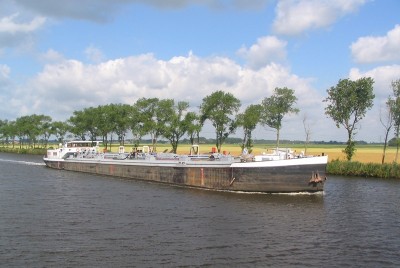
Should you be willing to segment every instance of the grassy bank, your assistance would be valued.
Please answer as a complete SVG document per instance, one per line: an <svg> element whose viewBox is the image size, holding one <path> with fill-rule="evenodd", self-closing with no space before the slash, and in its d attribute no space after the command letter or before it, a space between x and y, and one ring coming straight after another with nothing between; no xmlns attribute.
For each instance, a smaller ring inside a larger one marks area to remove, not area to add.
<svg viewBox="0 0 400 268"><path fill-rule="evenodd" d="M387 163L383 164L373 163L363 163L355 161L348 162L350 161L333 160L328 163L327 168L327 173L333 175L352 176L367 177L371 177L389 179L391 178L400 179L400 165L396 163Z"/></svg>
<svg viewBox="0 0 400 268"><path fill-rule="evenodd" d="M42 155L46 155L46 152L47 150L43 148L20 148L4 147L0 147L0 152L9 153L25 154Z"/></svg>

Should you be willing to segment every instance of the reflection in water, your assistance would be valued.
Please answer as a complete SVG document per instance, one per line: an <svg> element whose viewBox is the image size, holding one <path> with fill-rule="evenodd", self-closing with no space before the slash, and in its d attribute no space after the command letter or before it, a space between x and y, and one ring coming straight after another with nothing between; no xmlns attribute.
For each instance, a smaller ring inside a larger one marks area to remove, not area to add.
<svg viewBox="0 0 400 268"><path fill-rule="evenodd" d="M167 266L249 266L254 267L277 266L309 266L319 267L332 266L399 267L400 238L395 235L400 224L400 213L398 203L400 195L399 181L354 179L334 177L327 180L325 194L247 194L220 192L174 187L165 185L49 169L42 166L40 157L0 154L0 258L6 267L81 266L138 266L142 267Z"/></svg>

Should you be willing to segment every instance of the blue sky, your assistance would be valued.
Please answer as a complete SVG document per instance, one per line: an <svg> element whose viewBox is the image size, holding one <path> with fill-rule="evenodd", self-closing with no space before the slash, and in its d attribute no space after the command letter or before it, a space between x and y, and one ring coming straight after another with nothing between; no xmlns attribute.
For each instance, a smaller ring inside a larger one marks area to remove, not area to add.
<svg viewBox="0 0 400 268"><path fill-rule="evenodd" d="M324 114L326 90L344 78L356 79L370 75L375 81L374 90L376 96L373 109L369 111L358 127L356 139L382 142L384 129L380 122L380 111L391 91L390 83L400 78L400 1L396 0L231 0L146 0L83 0L79 1L25 0L0 0L0 119L13 120L20 116L36 113L49 115L55 120L67 120L75 110L111 103L133 103L140 97L170 98L188 101L194 110L206 96L217 90L229 91L242 101L242 109L271 95L275 87L293 88L298 99L296 106L301 110L299 114L285 117L281 134L282 139L304 139L303 117L310 127L312 140L346 140L346 130L337 129L333 121ZM275 132L260 125L255 132L255 138L275 139ZM209 126L204 129L203 136L213 136L213 130ZM242 136L239 129L235 136Z"/></svg>

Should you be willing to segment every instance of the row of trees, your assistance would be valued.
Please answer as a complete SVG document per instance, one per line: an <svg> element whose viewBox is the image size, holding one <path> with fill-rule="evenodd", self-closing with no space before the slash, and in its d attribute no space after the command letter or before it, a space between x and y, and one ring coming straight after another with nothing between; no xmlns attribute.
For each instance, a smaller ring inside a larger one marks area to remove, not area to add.
<svg viewBox="0 0 400 268"><path fill-rule="evenodd" d="M54 129L59 123L63 125L63 123L59 122L52 122L51 116L41 115L35 115L23 116L18 118L14 121L0 120L0 137L3 143L12 143L14 147L14 144L17 137L21 148L25 142L23 141L28 141L32 147L36 147L40 136L45 141L45 145L47 148L47 141L51 134L54 134Z"/></svg>
<svg viewBox="0 0 400 268"><path fill-rule="evenodd" d="M154 151L156 149L157 141L161 136L168 140L176 153L180 139L185 135L188 136L192 144L199 141L201 130L208 119L215 129L216 139L216 146L219 153L224 142L238 127L242 127L245 133L243 138L242 149L246 148L251 151L253 144L251 133L259 123L275 129L277 133L277 146L279 146L279 135L284 115L290 113L297 113L298 109L293 107L297 99L294 94L294 90L286 88L276 88L273 95L264 99L261 104L251 105L242 113L238 114L241 105L240 101L230 93L217 91L205 97L197 112L189 111L189 103L182 101L176 102L172 99L142 98L132 105L124 104L110 104L86 108L75 112L66 122L52 121L51 116L39 115L22 116L14 121L0 121L0 136L4 142L13 142L18 138L21 147L24 141L35 147L39 140L47 147L48 139L53 135L61 143L68 133L75 138L83 140L94 140L101 139L106 147L113 142L114 136L122 146L128 133L132 134L135 146L139 145L143 136L150 134Z"/></svg>
<svg viewBox="0 0 400 268"><path fill-rule="evenodd" d="M297 114L300 110L294 107L297 100L293 89L285 88L275 88L272 96L264 98L260 104L249 105L242 113L238 113L242 103L230 93L217 91L205 97L197 111L190 111L188 102L181 101L176 103L173 99L143 98L136 101L133 105L123 104L111 104L88 108L78 111L74 111L72 116L65 122L53 121L50 116L40 115L23 116L13 121L0 121L0 138L7 142L14 142L17 136L22 147L22 141L26 141L33 146L41 139L46 148L49 139L53 134L61 143L68 133L75 138L95 140L101 138L106 148L112 143L115 136L122 146L128 133L132 134L135 145L138 146L143 136L150 135L155 151L158 138L163 137L171 143L172 149L176 153L180 139L186 134L192 143L199 142L200 133L206 121L210 121L215 129L216 139L216 146L219 152L225 140L239 127L243 128L244 134L242 145L242 149L246 148L251 152L253 144L252 133L258 124L274 129L276 133L276 144L279 148L280 132L284 116L291 113ZM349 79L342 79L334 86L327 90L328 97L322 101L327 103L325 114L333 119L337 127L344 127L348 135L347 145L344 151L348 160L351 160L355 152L355 144L354 139L360 121L372 107L374 98L373 87L374 82L372 78L367 77L353 81ZM393 95L389 96L386 105L386 120L380 120L385 127L386 133L383 162L389 133L391 129L395 129L396 140L399 140L400 130L400 79L392 83ZM303 119L306 136L306 142L309 142L310 130Z"/></svg>

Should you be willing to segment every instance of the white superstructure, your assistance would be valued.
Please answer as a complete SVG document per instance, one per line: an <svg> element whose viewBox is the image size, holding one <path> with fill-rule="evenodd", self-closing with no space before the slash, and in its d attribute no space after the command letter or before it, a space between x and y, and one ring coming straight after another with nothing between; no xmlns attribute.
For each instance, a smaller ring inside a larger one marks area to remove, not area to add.
<svg viewBox="0 0 400 268"><path fill-rule="evenodd" d="M47 150L47 154L46 158L49 159L64 159L70 156L71 155L91 153L98 153L99 151L99 145L101 141L71 141L69 142L65 142L64 145L60 143L59 148L55 149L51 149Z"/></svg>

